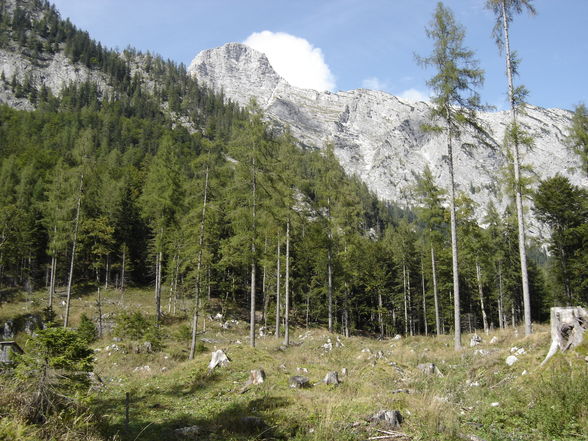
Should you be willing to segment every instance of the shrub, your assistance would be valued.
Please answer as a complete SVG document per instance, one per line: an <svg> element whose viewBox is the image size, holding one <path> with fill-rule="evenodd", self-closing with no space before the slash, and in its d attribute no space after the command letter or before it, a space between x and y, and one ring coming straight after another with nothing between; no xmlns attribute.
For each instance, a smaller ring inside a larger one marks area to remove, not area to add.
<svg viewBox="0 0 588 441"><path fill-rule="evenodd" d="M25 353L16 357L16 365L15 374L23 392L27 392L29 397L26 418L32 422L44 422L48 416L69 408L74 404L80 393L87 391L89 384L89 373L93 368L93 351L87 346L87 342L74 330L57 327L52 327L38 331L36 336L28 340L25 346Z"/></svg>
<svg viewBox="0 0 588 441"><path fill-rule="evenodd" d="M139 340L144 336L146 331L150 326L150 324L140 311L136 311L132 313L128 313L124 312L117 316L114 331L114 335L121 338L125 338L133 340Z"/></svg>
<svg viewBox="0 0 588 441"><path fill-rule="evenodd" d="M155 351L159 351L163 349L163 338L164 336L162 330L149 321L147 319L141 312L137 311L132 313L121 313L116 319L116 324L113 332L118 337L133 340L149 342L151 343L151 350Z"/></svg>
<svg viewBox="0 0 588 441"><path fill-rule="evenodd" d="M88 344L95 342L97 338L97 329L94 323L86 314L81 314L80 324L78 328L78 333L81 338Z"/></svg>

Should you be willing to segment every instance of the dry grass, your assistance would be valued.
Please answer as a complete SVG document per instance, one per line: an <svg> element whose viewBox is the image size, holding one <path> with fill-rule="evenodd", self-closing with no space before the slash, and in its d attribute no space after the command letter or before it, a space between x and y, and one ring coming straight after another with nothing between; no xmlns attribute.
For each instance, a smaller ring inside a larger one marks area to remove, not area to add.
<svg viewBox="0 0 588 441"><path fill-rule="evenodd" d="M401 430L415 440L451 440L474 433L488 440L512 439L537 440L556 439L547 428L544 434L529 426L529 421L541 421L539 411L521 409L521 403L530 404L529 391L546 380L546 368L538 367L549 346L549 327L536 326L534 335L525 338L522 329L497 330L482 336L483 343L473 348L468 347L470 335L464 335L464 350L453 351L453 336L427 337L421 336L379 341L363 337L339 338L342 345L337 345L337 336L320 329L293 329L291 347L283 348L280 341L271 336L258 338L256 350L248 346L248 325L242 321L230 330L223 329L218 321L201 320L199 338L208 341L193 361L187 361L188 340L186 336L187 316L170 316L164 321L165 349L155 353L135 352L136 343L128 341L113 342L109 334L96 343L96 371L105 383L91 405L103 417L105 437L119 436L122 440L151 440L174 439L176 428L198 425L210 440L292 439L302 441L345 440L364 440L375 432L365 419L380 409L399 409L405 419ZM103 292L102 312L112 317L121 311L148 311L152 309L151 291L133 290L126 293L122 304L119 291ZM558 363L565 359L566 365L583 366L583 359L569 354L555 357L553 374L567 389L588 377L588 372L572 378ZM72 306L72 325L76 326L82 311L91 317L96 315L95 298L75 297ZM211 350L224 349L232 363L209 374L207 369ZM250 370L261 367L266 371L266 383L243 390ZM307 389L291 389L287 381L291 375L306 375L314 386ZM588 427L587 418L578 411L565 439L572 440L575 432ZM326 386L321 382L328 371L338 371L342 382L339 386ZM547 409L551 404L560 405L551 392L536 402L534 409ZM443 376L426 375L416 367L421 363L435 363ZM131 394L131 415L129 427L124 424L124 399L126 391ZM526 350L511 368L504 361L514 347ZM13 303L1 312L25 310L43 302ZM264 427L250 427L242 417L261 417ZM333 350L323 348L329 338L333 344ZM344 367L349 375L341 376ZM493 336L498 342L490 345Z"/></svg>

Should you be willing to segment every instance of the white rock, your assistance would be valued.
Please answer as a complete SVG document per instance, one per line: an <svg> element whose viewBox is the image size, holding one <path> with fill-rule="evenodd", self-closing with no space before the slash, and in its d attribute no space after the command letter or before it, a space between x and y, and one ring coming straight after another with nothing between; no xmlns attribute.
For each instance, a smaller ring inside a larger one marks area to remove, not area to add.
<svg viewBox="0 0 588 441"><path fill-rule="evenodd" d="M508 366L512 366L514 364L518 361L518 359L515 355L511 355L507 357L505 361Z"/></svg>
<svg viewBox="0 0 588 441"><path fill-rule="evenodd" d="M499 339L495 336L493 336L489 343L492 344L497 344L499 341Z"/></svg>
<svg viewBox="0 0 588 441"><path fill-rule="evenodd" d="M492 407L499 407L500 405L500 403L498 402L493 402L489 405Z"/></svg>

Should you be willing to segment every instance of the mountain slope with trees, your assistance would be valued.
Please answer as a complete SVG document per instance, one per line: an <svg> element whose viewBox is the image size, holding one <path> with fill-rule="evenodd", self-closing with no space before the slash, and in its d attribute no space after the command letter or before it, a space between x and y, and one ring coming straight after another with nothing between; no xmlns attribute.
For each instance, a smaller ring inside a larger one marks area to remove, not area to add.
<svg viewBox="0 0 588 441"><path fill-rule="evenodd" d="M230 314L248 322L249 345L255 347L262 335L273 334L283 351L288 350L295 328L323 327L346 338L355 335L387 337L455 333L515 327L524 319L517 232L517 210L515 204L478 206L472 192L456 191L448 208L447 194L430 169L414 177L415 207L380 201L357 176L347 175L337 159L334 144L321 149L302 147L287 129L269 125L255 99L242 107L196 81L182 65L128 48L121 53L105 48L61 17L52 5L42 0L0 2L0 56L21 70L2 73L0 85L0 215L0 319L20 321L13 299L29 299L26 308L49 328L37 341L46 351L71 350L83 360L81 372L90 370L82 343L70 328L96 326L95 332L78 333L88 339L134 338L156 353L166 344L177 345L180 360L197 359L209 313ZM588 194L560 175L540 181L536 191L524 195L535 202L534 214L551 232L547 254L539 241L528 243L528 272L532 319L544 321L552 304L587 304ZM570 127L558 127L572 149L585 157L585 114L579 108ZM24 360L24 380L33 376L39 360ZM48 358L42 367L59 371L59 362ZM460 253L451 253L454 242L459 243ZM236 324L228 320L220 324L227 329ZM45 347L53 339L62 346ZM477 213L484 212L483 228ZM459 283L459 300L453 288Z"/></svg>

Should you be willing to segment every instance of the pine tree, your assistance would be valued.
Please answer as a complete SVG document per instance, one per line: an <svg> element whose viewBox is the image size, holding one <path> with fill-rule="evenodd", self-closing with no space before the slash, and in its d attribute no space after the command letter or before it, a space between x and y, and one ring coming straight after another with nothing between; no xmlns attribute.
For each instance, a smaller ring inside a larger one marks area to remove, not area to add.
<svg viewBox="0 0 588 441"><path fill-rule="evenodd" d="M474 57L474 53L463 46L465 30L457 24L451 11L442 4L438 3L433 19L426 31L428 37L433 40L434 46L432 54L426 58L417 58L422 65L434 67L438 72L427 83L434 93L432 100L433 107L431 116L435 122L441 119L443 126L432 126L431 129L444 133L447 138L447 150L449 165L450 182L449 186L453 272L455 345L456 350L461 348L461 328L458 260L457 226L455 200L454 157L453 150L455 141L459 139L463 126L478 127L475 118L475 111L482 108L479 96L475 88L483 83L484 75Z"/></svg>

